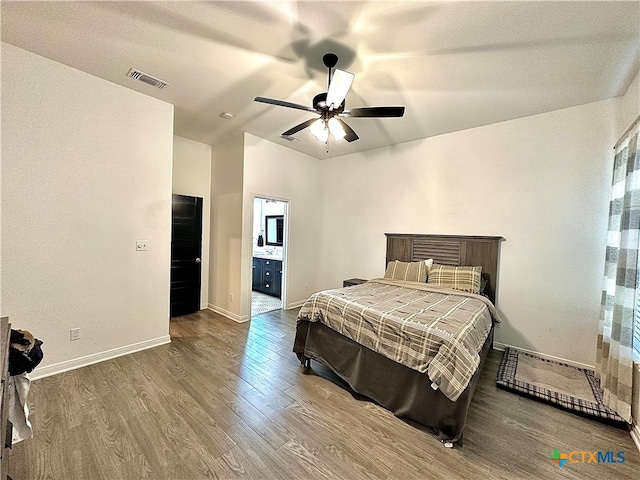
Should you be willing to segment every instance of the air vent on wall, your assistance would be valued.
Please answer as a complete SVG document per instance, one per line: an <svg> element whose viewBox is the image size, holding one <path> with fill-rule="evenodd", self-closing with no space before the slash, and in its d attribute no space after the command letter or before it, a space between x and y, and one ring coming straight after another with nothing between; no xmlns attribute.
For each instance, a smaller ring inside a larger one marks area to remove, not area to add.
<svg viewBox="0 0 640 480"><path fill-rule="evenodd" d="M126 76L136 79L153 86L157 88L162 89L165 87L171 85L167 82L140 71L131 67Z"/></svg>

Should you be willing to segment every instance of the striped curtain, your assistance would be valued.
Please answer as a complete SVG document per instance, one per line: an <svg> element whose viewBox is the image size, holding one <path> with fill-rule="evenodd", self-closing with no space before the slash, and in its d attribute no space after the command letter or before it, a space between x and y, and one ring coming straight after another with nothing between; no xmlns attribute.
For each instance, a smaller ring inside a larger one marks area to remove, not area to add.
<svg viewBox="0 0 640 480"><path fill-rule="evenodd" d="M633 329L637 290L640 286L638 275L640 271L639 265L640 233L640 180L639 123L637 119L616 146L615 151L612 190L609 211L609 221L605 267L605 276L597 344L596 375L600 380L604 395L605 404L617 412L622 418L631 423L632 382L633 362Z"/></svg>

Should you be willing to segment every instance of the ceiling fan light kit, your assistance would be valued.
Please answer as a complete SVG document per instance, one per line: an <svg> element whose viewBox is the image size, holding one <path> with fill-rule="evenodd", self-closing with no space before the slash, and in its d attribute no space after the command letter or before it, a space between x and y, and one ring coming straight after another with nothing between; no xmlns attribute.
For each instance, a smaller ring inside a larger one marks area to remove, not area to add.
<svg viewBox="0 0 640 480"><path fill-rule="evenodd" d="M327 122L321 118L314 121L309 128L311 134L321 143L327 143L330 134L337 142L346 136L346 132L340 123L336 118L330 118Z"/></svg>
<svg viewBox="0 0 640 480"><path fill-rule="evenodd" d="M335 140L338 141L345 137L346 133L344 129L336 117L331 117L327 122L328 129Z"/></svg>
<svg viewBox="0 0 640 480"><path fill-rule="evenodd" d="M313 108L291 102L265 97L255 97L254 101L273 105L302 110L318 114L320 118L313 118L293 127L280 135L283 137L289 137L308 127L313 136L320 142L327 144L330 134L336 142L344 138L348 142L353 142L359 138L353 129L339 117L385 118L400 117L404 115L405 106L358 107L350 110L345 110L345 99L356 76L352 73L338 69L332 70L338 62L338 56L332 53L328 53L323 56L324 65L328 68L328 87L327 92L316 95L313 100Z"/></svg>
<svg viewBox="0 0 640 480"><path fill-rule="evenodd" d="M328 127L326 123L323 119L318 119L313 122L309 128L310 132L319 142L324 143L328 142L329 132Z"/></svg>

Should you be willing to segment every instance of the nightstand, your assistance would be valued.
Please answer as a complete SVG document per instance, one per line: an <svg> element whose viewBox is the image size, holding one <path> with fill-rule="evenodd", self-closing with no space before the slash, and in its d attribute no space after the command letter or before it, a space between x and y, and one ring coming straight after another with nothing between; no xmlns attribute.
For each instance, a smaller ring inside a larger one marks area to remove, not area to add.
<svg viewBox="0 0 640 480"><path fill-rule="evenodd" d="M347 287L361 284L367 282L367 280L366 279L354 278L350 278L352 279L344 280L343 283L343 287Z"/></svg>

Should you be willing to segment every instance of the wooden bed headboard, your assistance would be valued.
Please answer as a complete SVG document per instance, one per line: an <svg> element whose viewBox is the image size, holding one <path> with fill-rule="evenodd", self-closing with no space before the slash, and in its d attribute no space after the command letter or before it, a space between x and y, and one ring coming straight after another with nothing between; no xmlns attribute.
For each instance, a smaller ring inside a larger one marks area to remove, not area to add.
<svg viewBox="0 0 640 480"><path fill-rule="evenodd" d="M411 234L396 234L386 233L387 243L385 268L389 261L397 260L406 262L419 261L431 258L438 264L462 266L482 266L482 273L488 283L485 292L495 306L498 271L499 249L500 242L504 238L497 236L469 236L447 235Z"/></svg>

